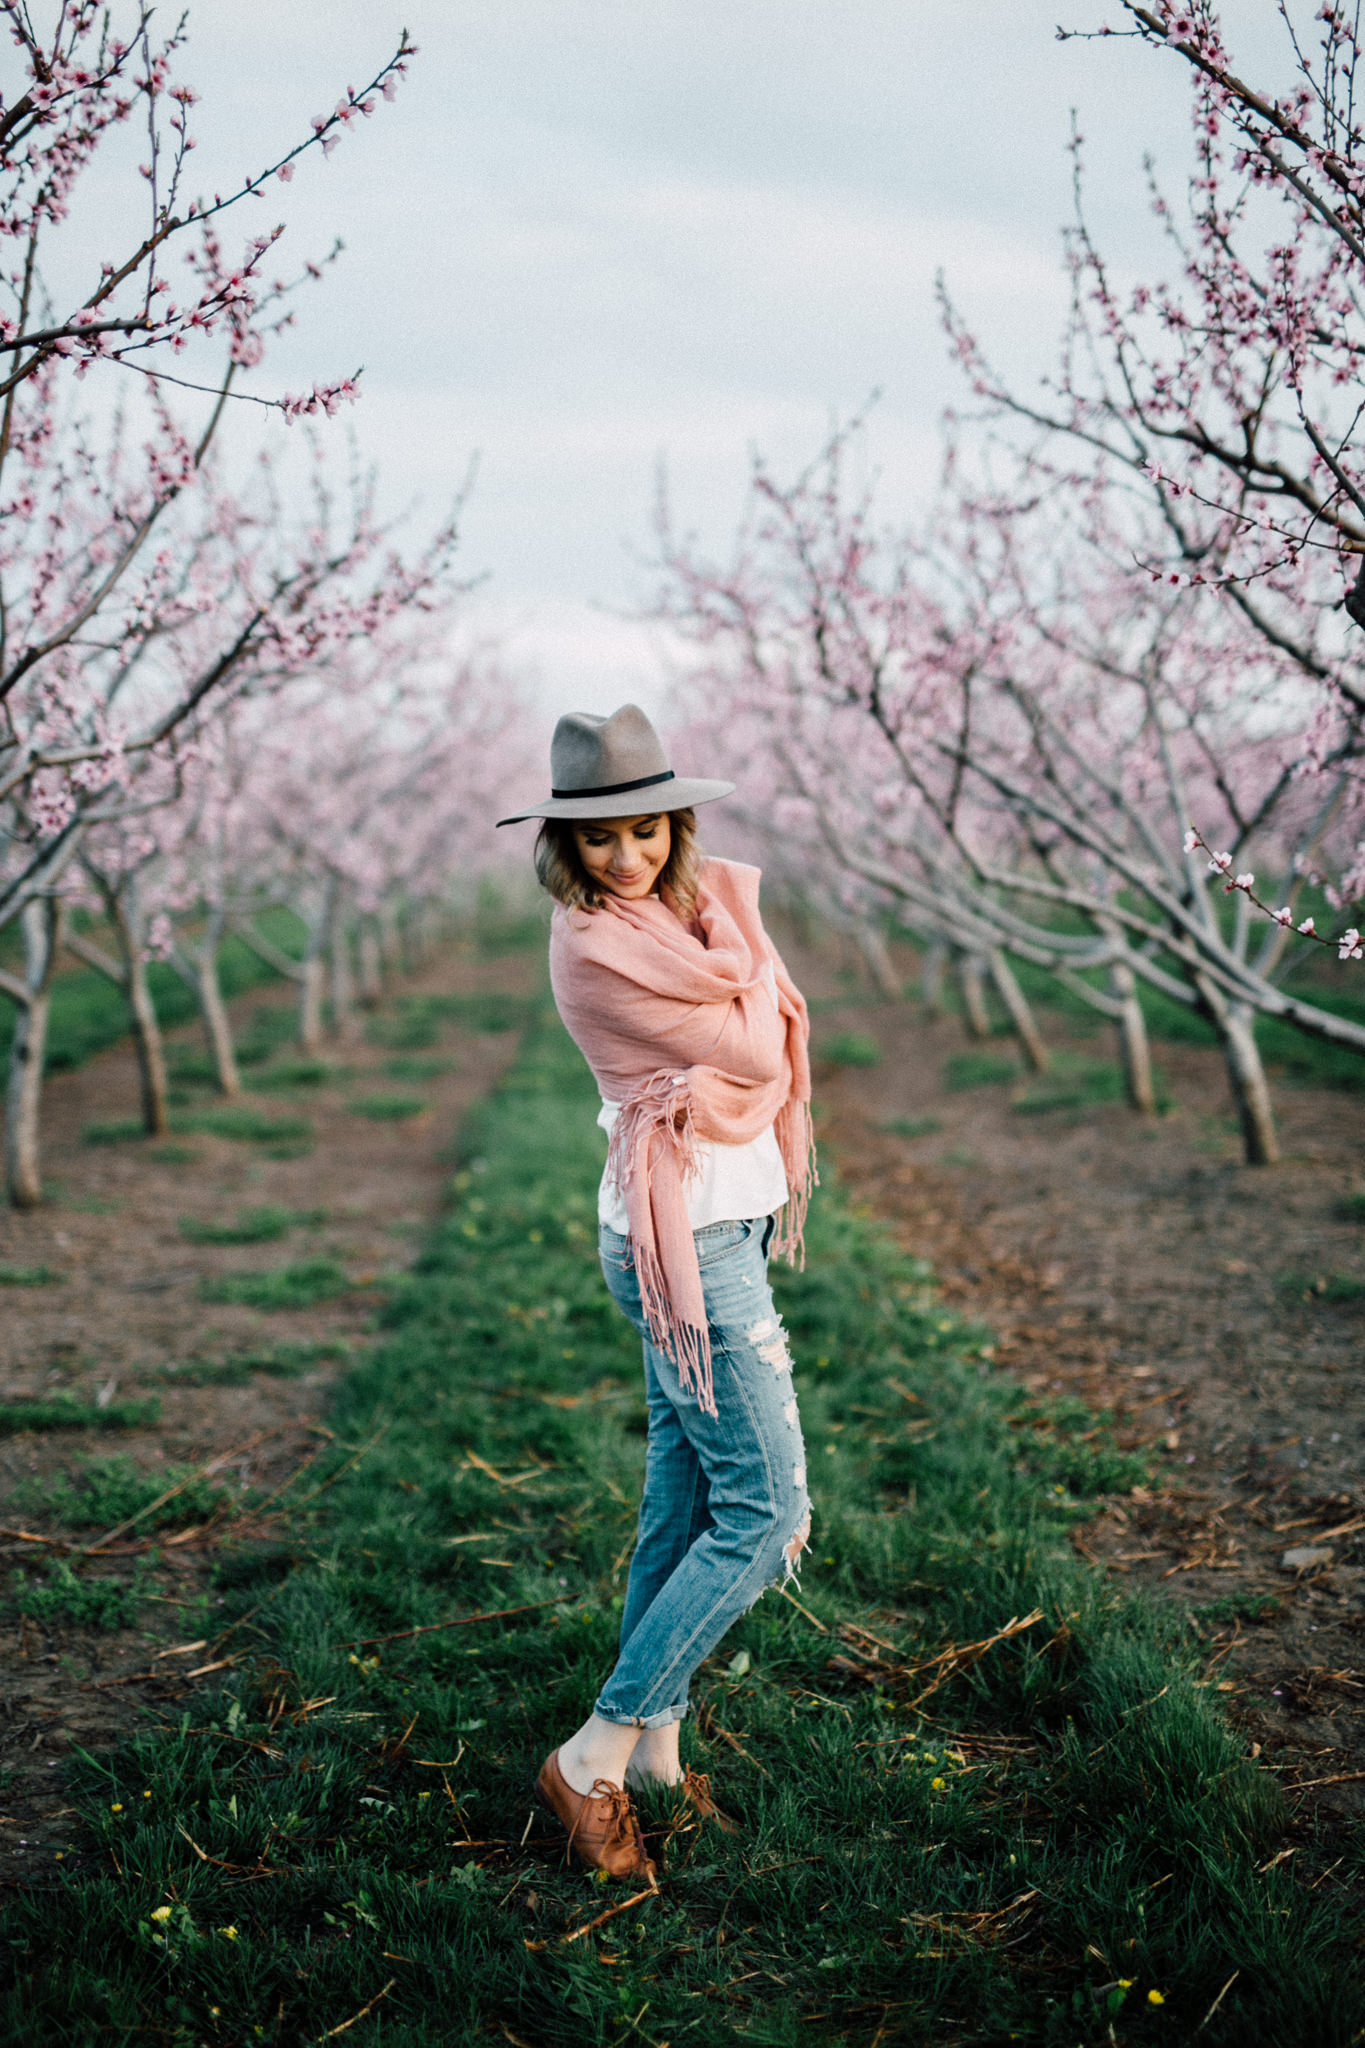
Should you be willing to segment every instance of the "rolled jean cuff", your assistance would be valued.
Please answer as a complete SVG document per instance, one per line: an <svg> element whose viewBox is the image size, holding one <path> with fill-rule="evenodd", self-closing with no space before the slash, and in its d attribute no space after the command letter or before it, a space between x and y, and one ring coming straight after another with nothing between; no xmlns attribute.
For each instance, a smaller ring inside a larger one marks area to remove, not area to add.
<svg viewBox="0 0 1365 2048"><path fill-rule="evenodd" d="M669 1707L648 1715L638 1715L612 1707L599 1698L592 1711L598 1718L616 1725L635 1727L643 1731L655 1730L681 1722L689 1711L687 1705Z"/></svg>

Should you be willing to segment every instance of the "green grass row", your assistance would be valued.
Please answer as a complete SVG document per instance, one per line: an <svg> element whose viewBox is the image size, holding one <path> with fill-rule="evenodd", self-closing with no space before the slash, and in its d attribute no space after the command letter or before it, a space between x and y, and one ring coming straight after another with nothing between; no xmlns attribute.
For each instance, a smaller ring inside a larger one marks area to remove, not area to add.
<svg viewBox="0 0 1365 2048"><path fill-rule="evenodd" d="M52 1072L76 1068L128 1033L127 999L115 984L92 969L83 967L60 972L54 980L45 1071ZM149 982L159 1021L168 1030L192 1022L199 1013L194 993L170 966L154 961L149 968ZM232 935L223 943L219 958L222 991L228 1000L278 978L241 940ZM302 952L302 925L289 911L274 911L261 918L262 929L284 952ZM15 1022L12 1004L0 1004L0 1061L7 1061Z"/></svg>
<svg viewBox="0 0 1365 2048"><path fill-rule="evenodd" d="M1353 1091L1365 1090L1365 1057L1352 1049L1320 1041L1273 1017L1260 1017L1255 1026L1257 1044L1268 1067L1304 1084ZM1365 982L1358 973L1329 959L1319 964L1315 972L1302 971L1285 984L1289 993L1356 1024L1365 1024ZM1204 1017L1148 985L1139 984L1139 997L1151 1036L1156 1042L1217 1046L1215 1029ZM1015 959L1011 965L1029 1000L1066 1018L1069 1027L1085 1034L1105 1029L1104 1022L1093 1009L1044 970ZM1088 977L1100 985L1102 973Z"/></svg>
<svg viewBox="0 0 1365 2048"><path fill-rule="evenodd" d="M1272 1776L1249 1760L1200 1681L1204 1645L1082 1564L1065 1539L1095 1493L1142 1476L1084 1410L1036 1403L990 1369L984 1334L942 1312L922 1267L827 1185L812 1217L807 1271L778 1281L797 1362L816 1521L798 1602L769 1594L698 1674L683 1750L739 1825L734 1836L655 1810L669 1836L660 1891L593 1925L629 1896L571 1868L528 1791L540 1759L586 1715L614 1653L646 1433L636 1341L609 1303L595 1263L596 1093L567 1039L547 1023L467 1131L450 1208L387 1306L378 1340L344 1378L330 1419L337 1443L299 1482L294 1513L222 1557L234 1669L115 1753L69 1770L87 1846L8 1909L0 2033L11 2044L347 2042L439 2048L511 2039L544 2048L589 2044L1028 2043L1206 2043L1208 2048L1345 2048L1365 2020L1365 1966L1342 1900L1362 1874L1359 1844L1311 1890L1343 1844L1281 1860L1287 1812ZM974 1656L943 1659L1039 1609L1039 1621Z"/></svg>

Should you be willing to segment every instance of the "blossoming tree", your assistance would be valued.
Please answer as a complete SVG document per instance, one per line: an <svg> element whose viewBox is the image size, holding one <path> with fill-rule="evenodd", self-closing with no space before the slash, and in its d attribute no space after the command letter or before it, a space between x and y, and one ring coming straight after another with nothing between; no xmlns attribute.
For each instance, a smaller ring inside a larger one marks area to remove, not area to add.
<svg viewBox="0 0 1365 2048"><path fill-rule="evenodd" d="M1364 84L1358 8L1335 1L1278 0L1285 62L1279 82L1254 86L1239 73L1214 0L1123 0L1124 26L1093 31L1104 39L1127 33L1187 68L1196 163L1183 209L1153 184L1150 202L1172 253L1167 275L1128 288L1117 283L1085 219L1077 140L1077 218L1067 243L1073 300L1057 372L1039 401L1024 400L994 371L977 339L945 301L949 330L975 389L997 421L1015 427L1023 492L1062 487L1116 530L1120 504L1132 514L1123 552L1136 577L1195 595L1221 624L1203 628L1274 652L1297 704L1302 740L1295 772L1336 790L1337 861L1322 877L1339 921L1333 941L1349 959L1365 953L1349 911L1365 890L1365 676L1357 628L1365 624L1365 470L1358 451L1358 385L1365 352L1365 136L1356 87ZM1222 865L1228 880L1269 915L1278 913L1242 857L1256 820L1235 818ZM1207 821L1194 819L1200 841L1214 853Z"/></svg>
<svg viewBox="0 0 1365 2048"><path fill-rule="evenodd" d="M1275 1157L1273 1116L1253 1030L1256 1015L1273 1015L1333 1042L1365 1050L1363 1027L1281 987L1294 913L1256 933L1248 914L1227 925L1223 868L1184 843L1185 819L1202 809L1225 832L1253 820L1243 838L1278 863L1291 906L1308 862L1331 850L1346 772L1303 780L1292 772L1302 728L1280 656L1248 624L1232 639L1189 594L1133 580L1091 534L1076 533L1056 503L982 499L955 476L926 541L877 531L869 504L846 501L838 440L810 473L788 487L757 471L752 517L730 563L709 564L664 531L667 615L698 642L695 697L748 755L774 835L797 836L808 861L833 864L829 886L897 909L904 923L992 973L1020 1040L1038 1065L1042 1049L1006 956L1041 965L1118 1026L1131 1100L1151 1106L1150 1065L1135 987L1140 982L1206 1015L1219 1033L1251 1160Z"/></svg>
<svg viewBox="0 0 1365 2048"><path fill-rule="evenodd" d="M139 810L149 766L184 750L219 700L270 668L293 669L403 600L402 575L385 575L360 594L355 533L334 546L307 535L292 551L214 476L212 454L224 420L290 310L295 285L265 269L282 229L249 235L235 258L225 248L230 211L289 177L306 151L326 152L395 89L411 51L406 39L363 92L350 91L295 145L225 195L189 196L192 90L175 79L183 31L158 39L150 6L129 4L119 33L116 11L72 0L41 30L23 0L0 0L15 81L0 97L0 899L0 927L23 920L24 971L3 970L0 987L18 1006L6 1116L7 1172L13 1200L37 1200L37 1101L62 890L88 831ZM137 120L146 127L146 157L122 215L121 239L80 287L59 299L45 284L50 258L112 132ZM252 399L288 419L331 412L356 389L346 376L304 394ZM89 377L87 410L77 408L78 385Z"/></svg>

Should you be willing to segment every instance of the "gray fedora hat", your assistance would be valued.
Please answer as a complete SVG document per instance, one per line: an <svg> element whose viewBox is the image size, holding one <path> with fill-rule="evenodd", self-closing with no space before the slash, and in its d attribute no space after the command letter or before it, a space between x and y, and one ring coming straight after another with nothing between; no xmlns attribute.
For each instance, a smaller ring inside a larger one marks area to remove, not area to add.
<svg viewBox="0 0 1365 2048"><path fill-rule="evenodd" d="M685 809L730 795L736 786L731 782L674 776L652 723L638 706L627 704L605 718L587 713L567 713L559 719L551 743L551 798L497 822L500 826L535 818L587 820Z"/></svg>

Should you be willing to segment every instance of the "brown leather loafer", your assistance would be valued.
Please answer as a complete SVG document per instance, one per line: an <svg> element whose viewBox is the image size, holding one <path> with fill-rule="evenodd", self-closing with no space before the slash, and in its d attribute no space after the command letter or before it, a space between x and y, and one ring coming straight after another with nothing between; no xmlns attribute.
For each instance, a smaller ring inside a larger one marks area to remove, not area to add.
<svg viewBox="0 0 1365 2048"><path fill-rule="evenodd" d="M568 1849L590 1868L601 1869L611 1875L640 1878L653 1885L657 1882L657 1867L649 1857L630 1795L625 1789L598 1778L588 1794L577 1793L565 1780L555 1751L544 1761L536 1781L536 1795L561 1822L568 1833Z"/></svg>

